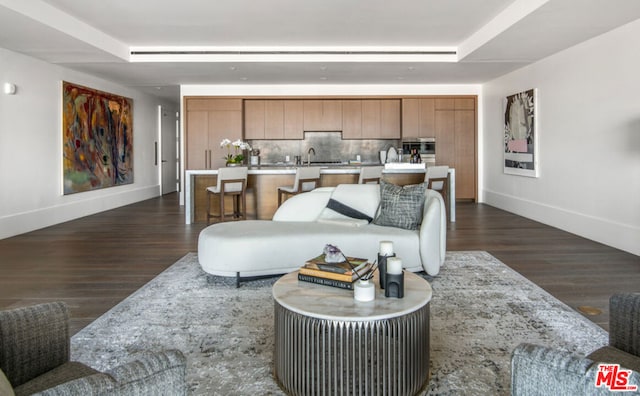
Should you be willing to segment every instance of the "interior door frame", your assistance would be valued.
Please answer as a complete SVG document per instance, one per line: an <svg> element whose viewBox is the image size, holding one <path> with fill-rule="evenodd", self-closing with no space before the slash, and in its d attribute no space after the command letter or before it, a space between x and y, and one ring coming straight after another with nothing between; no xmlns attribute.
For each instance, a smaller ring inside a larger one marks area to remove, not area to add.
<svg viewBox="0 0 640 396"><path fill-rule="evenodd" d="M159 189L160 195L180 191L180 171L179 166L180 154L180 143L178 134L179 128L179 112L168 108L159 104L157 113L158 119L158 142L156 142L156 164L158 167ZM165 166L174 166L175 178L170 181L165 181ZM166 146L172 146L176 148L165 153ZM171 115L175 113L175 119Z"/></svg>

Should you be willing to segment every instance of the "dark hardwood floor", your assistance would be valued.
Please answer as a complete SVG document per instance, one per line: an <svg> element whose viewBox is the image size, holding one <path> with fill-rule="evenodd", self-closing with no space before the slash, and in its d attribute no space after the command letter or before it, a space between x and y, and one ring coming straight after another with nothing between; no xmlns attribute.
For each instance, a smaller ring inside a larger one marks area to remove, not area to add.
<svg viewBox="0 0 640 396"><path fill-rule="evenodd" d="M164 196L6 239L0 241L0 308L17 307L45 301L64 300L71 308L73 334L78 331L139 288L188 252L197 250L197 237L204 224L184 225L184 209L179 206L177 193ZM584 315L608 330L608 297L616 291L640 291L640 257L614 249L483 204L459 203L457 207L457 222L448 227L448 250L486 250L505 263L573 308L590 307L601 310L602 314Z"/></svg>

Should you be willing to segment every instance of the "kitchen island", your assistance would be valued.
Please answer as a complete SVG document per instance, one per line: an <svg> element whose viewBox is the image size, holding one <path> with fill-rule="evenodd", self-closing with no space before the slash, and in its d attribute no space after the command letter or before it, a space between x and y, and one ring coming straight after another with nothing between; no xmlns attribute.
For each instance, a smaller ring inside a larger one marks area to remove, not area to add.
<svg viewBox="0 0 640 396"><path fill-rule="evenodd" d="M258 166L249 168L247 186L247 217L251 219L271 220L277 208L277 188L281 186L291 186L294 182L296 170L296 166ZM207 187L216 185L218 170L187 170L185 178L185 220L186 224L206 221ZM339 184L357 184L361 166L338 165L321 167L321 177L320 186L324 187L335 186ZM417 184L424 181L425 169L383 169L383 180L399 185ZM448 193L450 210L449 220L455 222L455 169L449 168L449 189Z"/></svg>

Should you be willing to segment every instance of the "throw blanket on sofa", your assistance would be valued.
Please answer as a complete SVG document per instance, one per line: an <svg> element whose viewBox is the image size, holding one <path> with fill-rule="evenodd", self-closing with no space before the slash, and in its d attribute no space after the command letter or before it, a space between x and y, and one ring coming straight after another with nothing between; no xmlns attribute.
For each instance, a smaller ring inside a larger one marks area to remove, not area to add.
<svg viewBox="0 0 640 396"><path fill-rule="evenodd" d="M317 221L320 222L342 224L356 227L368 224L372 221L377 212L380 199L380 194L379 185L371 184L367 186L350 184L343 184L337 186L332 193L327 205L320 215Z"/></svg>

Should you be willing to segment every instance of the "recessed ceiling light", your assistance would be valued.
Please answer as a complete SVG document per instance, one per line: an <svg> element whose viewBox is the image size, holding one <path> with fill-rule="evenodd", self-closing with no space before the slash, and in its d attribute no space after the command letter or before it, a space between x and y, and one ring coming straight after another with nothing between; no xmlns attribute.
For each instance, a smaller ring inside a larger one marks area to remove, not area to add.
<svg viewBox="0 0 640 396"><path fill-rule="evenodd" d="M230 65L229 70L234 71L237 69L235 66L231 66Z"/></svg>
<svg viewBox="0 0 640 396"><path fill-rule="evenodd" d="M156 88L156 90L162 90L162 87L158 86L154 88Z"/></svg>

